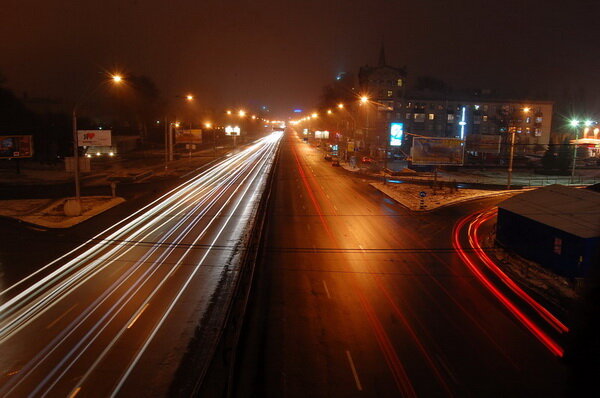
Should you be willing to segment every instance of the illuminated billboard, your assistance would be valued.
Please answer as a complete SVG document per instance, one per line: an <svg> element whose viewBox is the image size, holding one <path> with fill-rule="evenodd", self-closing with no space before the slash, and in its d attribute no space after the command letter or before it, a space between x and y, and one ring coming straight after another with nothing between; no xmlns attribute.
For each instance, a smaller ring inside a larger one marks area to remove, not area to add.
<svg viewBox="0 0 600 398"><path fill-rule="evenodd" d="M402 145L403 135L403 123L391 123L390 126L390 146L400 146Z"/></svg>
<svg viewBox="0 0 600 398"><path fill-rule="evenodd" d="M455 138L414 137L411 151L412 163L415 165L463 165L464 143L462 140Z"/></svg>
<svg viewBox="0 0 600 398"><path fill-rule="evenodd" d="M326 131L315 131L315 138L318 139L329 139L329 131L325 130Z"/></svg>
<svg viewBox="0 0 600 398"><path fill-rule="evenodd" d="M77 130L78 138L78 146L82 147L91 146L111 146L111 130Z"/></svg>
<svg viewBox="0 0 600 398"><path fill-rule="evenodd" d="M239 126L227 126L225 129L225 134L228 136L240 136L241 134L241 130Z"/></svg>

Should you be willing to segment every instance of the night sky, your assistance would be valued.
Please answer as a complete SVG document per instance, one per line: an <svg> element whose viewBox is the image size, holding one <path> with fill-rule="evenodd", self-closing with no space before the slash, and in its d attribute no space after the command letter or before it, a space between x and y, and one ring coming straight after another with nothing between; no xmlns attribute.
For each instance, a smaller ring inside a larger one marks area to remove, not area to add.
<svg viewBox="0 0 600 398"><path fill-rule="evenodd" d="M114 68L152 77L166 97L189 91L194 92L202 103L214 106L269 105L275 112L286 112L295 107L308 108L316 104L323 85L332 81L338 72L356 72L359 65L376 64L380 45L384 40L389 65L407 65L410 76L432 75L445 80L455 87L478 87L563 92L566 87L595 93L599 92L600 48L599 31L600 1L559 1L469 0L453 1L431 0L336 0L316 1L268 0L246 1L159 0L49 1L3 0L0 18L0 71L7 79L7 86L19 93L26 92L31 96L71 99L79 94L83 86L97 78L98 71Z"/></svg>

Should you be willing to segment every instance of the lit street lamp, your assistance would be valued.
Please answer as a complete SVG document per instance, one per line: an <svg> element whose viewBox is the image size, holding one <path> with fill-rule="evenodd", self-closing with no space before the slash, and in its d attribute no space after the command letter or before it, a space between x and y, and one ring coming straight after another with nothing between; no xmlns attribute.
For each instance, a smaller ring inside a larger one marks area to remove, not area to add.
<svg viewBox="0 0 600 398"><path fill-rule="evenodd" d="M513 166L514 152L515 136L515 132L516 126L512 126L514 127L512 132L511 133L510 144L509 163L508 167L507 184L507 189L511 189L512 178ZM526 114L529 113L530 109L529 107L525 107L521 110ZM510 130L510 125L509 128Z"/></svg>
<svg viewBox="0 0 600 398"><path fill-rule="evenodd" d="M88 94L86 98L82 98L74 105L72 113L72 121L73 149L74 153L73 158L73 163L75 186L75 200L70 203L68 201L65 205L65 209L70 213L67 215L77 216L81 214L81 200L80 177L78 136L77 125L77 110L84 102L88 98L105 82L103 81L93 90ZM112 74L108 80L114 84L119 84L123 82L123 77L118 74Z"/></svg>

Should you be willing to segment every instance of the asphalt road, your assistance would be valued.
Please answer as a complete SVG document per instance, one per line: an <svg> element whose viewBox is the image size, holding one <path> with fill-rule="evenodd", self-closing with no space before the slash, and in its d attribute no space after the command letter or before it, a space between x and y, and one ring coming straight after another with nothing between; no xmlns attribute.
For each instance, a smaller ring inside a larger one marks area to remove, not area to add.
<svg viewBox="0 0 600 398"><path fill-rule="evenodd" d="M2 286L0 296L0 396L164 396L189 340L225 273L236 273L235 266L231 262L246 229L254 207L261 194L280 136L272 134L184 182L157 200L41 269L39 273L16 284Z"/></svg>
<svg viewBox="0 0 600 398"><path fill-rule="evenodd" d="M445 396L504 397L560 396L566 377L563 365L510 314L473 276L452 249L452 227L459 218L476 210L492 206L501 199L487 199L423 214L412 213L369 186L367 182L355 177L323 160L321 152L300 141L294 133L287 133L283 143L273 202L268 223L266 253L260 265L238 368L235 395L260 397Z"/></svg>

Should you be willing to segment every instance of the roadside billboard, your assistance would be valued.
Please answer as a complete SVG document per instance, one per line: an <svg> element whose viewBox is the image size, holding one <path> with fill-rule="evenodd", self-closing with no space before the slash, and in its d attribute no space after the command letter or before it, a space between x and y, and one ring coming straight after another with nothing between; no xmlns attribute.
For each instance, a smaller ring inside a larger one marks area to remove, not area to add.
<svg viewBox="0 0 600 398"><path fill-rule="evenodd" d="M466 149L469 151L474 152L496 154L500 154L501 140L502 136L498 135L471 134L467 136Z"/></svg>
<svg viewBox="0 0 600 398"><path fill-rule="evenodd" d="M33 140L31 135L15 135L13 136L0 136L0 158L28 158L33 156Z"/></svg>
<svg viewBox="0 0 600 398"><path fill-rule="evenodd" d="M111 130L78 130L78 147L97 146L112 146L111 137Z"/></svg>
<svg viewBox="0 0 600 398"><path fill-rule="evenodd" d="M414 137L411 151L412 163L415 165L463 165L464 148L462 140L455 138L427 137Z"/></svg>
<svg viewBox="0 0 600 398"><path fill-rule="evenodd" d="M229 126L225 127L225 134L229 136L240 136L241 134L241 130L239 126Z"/></svg>
<svg viewBox="0 0 600 398"><path fill-rule="evenodd" d="M181 130L177 130L175 134L175 140L177 144L202 144L202 135L203 129L183 129Z"/></svg>
<svg viewBox="0 0 600 398"><path fill-rule="evenodd" d="M329 139L329 131L315 131L315 138L318 139Z"/></svg>
<svg viewBox="0 0 600 398"><path fill-rule="evenodd" d="M390 146L400 146L402 145L403 135L403 123L391 123L390 126Z"/></svg>

